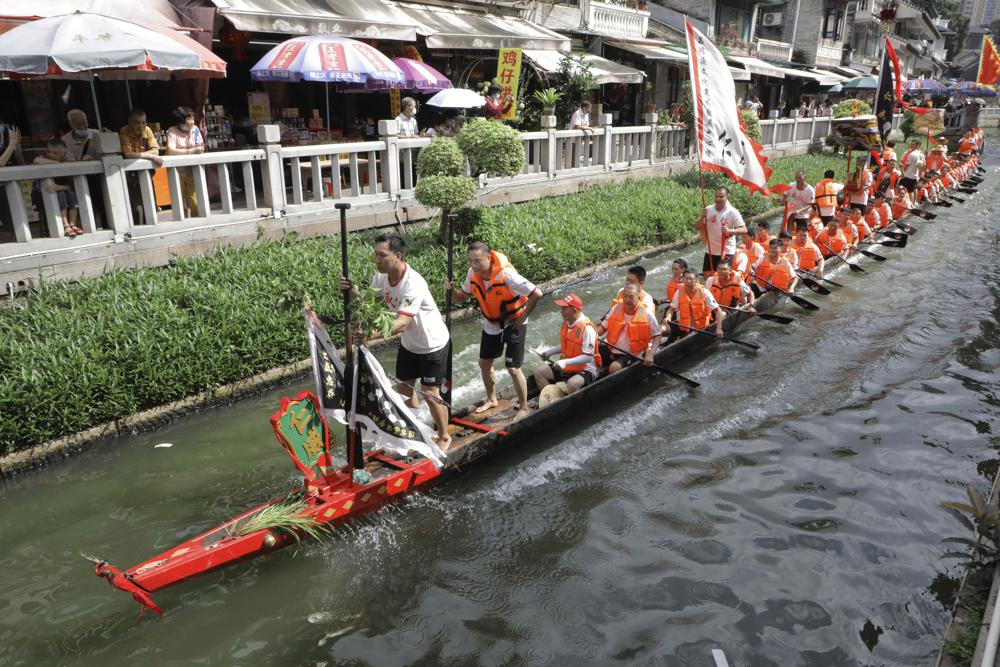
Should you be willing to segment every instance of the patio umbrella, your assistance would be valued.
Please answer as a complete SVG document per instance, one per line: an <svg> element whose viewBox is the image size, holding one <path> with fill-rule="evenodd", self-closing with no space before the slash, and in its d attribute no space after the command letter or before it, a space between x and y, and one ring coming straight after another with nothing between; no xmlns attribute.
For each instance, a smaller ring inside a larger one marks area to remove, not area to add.
<svg viewBox="0 0 1000 667"><path fill-rule="evenodd" d="M916 79L910 79L904 82L902 86L903 90L913 93L919 93L938 94L947 92L948 88L942 83L933 79L920 78Z"/></svg>
<svg viewBox="0 0 1000 667"><path fill-rule="evenodd" d="M0 72L14 78L89 78L98 127L102 126L94 81L94 73L118 74L129 71L136 73L136 78L143 76L158 77L183 72L214 76L225 76L225 63L186 36L170 35L130 22L98 14L78 12L30 21L15 27L0 36Z"/></svg>
<svg viewBox="0 0 1000 667"><path fill-rule="evenodd" d="M877 87L876 79L872 76L859 76L842 83L842 90L875 90Z"/></svg>
<svg viewBox="0 0 1000 667"><path fill-rule="evenodd" d="M362 84L366 88L383 88L402 87L405 83L405 75L401 69L382 53L368 44L349 38L330 35L310 35L290 39L274 47L251 68L251 77L257 81L316 81L326 83L327 128L330 128L329 83L344 84L354 87Z"/></svg>
<svg viewBox="0 0 1000 667"><path fill-rule="evenodd" d="M962 81L948 88L948 92L964 94L971 97L980 96L978 97L996 96L997 92L989 88L970 81Z"/></svg>
<svg viewBox="0 0 1000 667"><path fill-rule="evenodd" d="M452 84L445 76L435 69L420 61L406 58L394 58L393 62L404 72L406 79L406 88L414 89L422 92L443 90L453 88Z"/></svg>
<svg viewBox="0 0 1000 667"><path fill-rule="evenodd" d="M828 94L838 94L842 92L843 88L842 84L838 82L826 88L825 92Z"/></svg>
<svg viewBox="0 0 1000 667"><path fill-rule="evenodd" d="M485 105L486 99L481 95L471 90L462 88L451 88L440 91L430 98L425 104L431 106L446 108L479 108Z"/></svg>

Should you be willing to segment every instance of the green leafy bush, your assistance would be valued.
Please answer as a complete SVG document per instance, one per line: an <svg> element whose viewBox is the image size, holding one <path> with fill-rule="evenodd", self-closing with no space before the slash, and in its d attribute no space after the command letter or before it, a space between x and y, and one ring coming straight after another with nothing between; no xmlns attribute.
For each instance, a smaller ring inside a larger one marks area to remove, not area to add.
<svg viewBox="0 0 1000 667"><path fill-rule="evenodd" d="M416 198L422 205L433 208L441 208L447 210L457 210L469 204L475 197L478 190L478 182L474 178L463 176L444 176L436 175L422 178L417 182L414 193Z"/></svg>
<svg viewBox="0 0 1000 667"><path fill-rule="evenodd" d="M740 119L744 125L746 135L758 143L762 140L762 131L758 115L753 111L749 109L745 109L740 112Z"/></svg>
<svg viewBox="0 0 1000 667"><path fill-rule="evenodd" d="M866 101L854 98L849 98L838 103L834 110L833 114L835 118L842 118L849 117L856 113L860 115L870 114L872 110L871 105Z"/></svg>
<svg viewBox="0 0 1000 667"><path fill-rule="evenodd" d="M481 118L469 121L456 138L459 147L469 160L480 172L499 177L510 177L522 172L526 159L522 140L518 131L501 123Z"/></svg>
<svg viewBox="0 0 1000 667"><path fill-rule="evenodd" d="M455 140L450 138L434 138L430 144L421 150L417 162L416 169L418 177L435 176L463 176L465 172L465 157Z"/></svg>

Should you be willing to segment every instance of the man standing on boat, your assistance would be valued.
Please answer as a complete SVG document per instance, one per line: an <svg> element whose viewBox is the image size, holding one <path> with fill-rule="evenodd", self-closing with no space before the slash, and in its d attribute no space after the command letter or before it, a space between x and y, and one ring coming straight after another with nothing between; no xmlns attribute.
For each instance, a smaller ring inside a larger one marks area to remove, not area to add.
<svg viewBox="0 0 1000 667"><path fill-rule="evenodd" d="M427 403L438 432L435 439L440 449L447 450L451 442L448 427L448 409L440 400L440 388L446 376L448 353L449 333L424 278L404 261L406 246L402 237L394 232L377 236L374 243L374 260L377 272L373 277L370 285L396 315L391 331L392 335L401 334L396 363L396 374L402 383L395 388L402 395L412 399L418 377L424 394L430 398ZM341 289L354 289L351 280L341 276Z"/></svg>
<svg viewBox="0 0 1000 667"><path fill-rule="evenodd" d="M736 250L737 235L746 232L746 225L740 212L730 204L728 198L729 192L727 188L721 187L715 190L713 205L705 207L695 226L706 246L703 261L702 273L707 277L713 275L722 257L732 260Z"/></svg>
<svg viewBox="0 0 1000 667"><path fill-rule="evenodd" d="M922 176L925 166L926 160L924 154L920 148L921 140L913 140L910 145L910 149L903 155L900 164L902 171L902 177L899 182L908 192L913 193L917 187L917 182Z"/></svg>
<svg viewBox="0 0 1000 667"><path fill-rule="evenodd" d="M791 188L785 195L788 201L792 220L789 222L794 226L801 222L807 223L813 211L815 204L815 189L806 180L806 170L798 169L795 174L795 181L791 184Z"/></svg>
<svg viewBox="0 0 1000 667"><path fill-rule="evenodd" d="M504 356L505 365L511 377L519 402L515 420L526 416L528 409L527 382L521 370L524 354L527 318L542 297L542 292L531 282L519 274L504 255L494 251L484 241L474 241L468 245L469 270L460 290L447 280L444 287L451 290L454 301L462 304L471 296L475 297L484 316L479 363L487 395L487 401L477 409L477 413L486 412L498 404L493 364L497 357Z"/></svg>
<svg viewBox="0 0 1000 667"><path fill-rule="evenodd" d="M596 381L601 360L597 345L597 330L589 319L583 313L584 304L576 294L569 294L565 297L554 301L560 307L563 320L560 332L560 344L539 353L546 362L551 355L560 354L560 360L534 368L534 378L540 391L553 382L565 381L568 395Z"/></svg>

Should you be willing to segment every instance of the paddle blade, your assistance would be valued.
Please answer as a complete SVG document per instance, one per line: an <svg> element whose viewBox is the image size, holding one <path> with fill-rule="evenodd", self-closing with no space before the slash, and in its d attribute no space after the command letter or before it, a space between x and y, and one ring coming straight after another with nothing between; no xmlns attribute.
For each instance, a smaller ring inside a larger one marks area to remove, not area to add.
<svg viewBox="0 0 1000 667"><path fill-rule="evenodd" d="M904 239L909 237L906 233L893 231L889 230L885 230L881 232L884 236L897 241Z"/></svg>
<svg viewBox="0 0 1000 667"><path fill-rule="evenodd" d="M795 321L793 318L774 314L766 313L758 313L758 317L764 320L787 325Z"/></svg>
<svg viewBox="0 0 1000 667"><path fill-rule="evenodd" d="M871 258L876 261L883 262L887 260L887 258L883 256L877 254L863 249L858 248L859 252L864 255Z"/></svg>
<svg viewBox="0 0 1000 667"><path fill-rule="evenodd" d="M854 263L850 262L845 262L848 266L852 272L867 273L867 271L860 266Z"/></svg>
<svg viewBox="0 0 1000 667"><path fill-rule="evenodd" d="M796 304L808 310L814 311L818 311L820 309L819 306L803 298L793 294L788 294L789 298Z"/></svg>
<svg viewBox="0 0 1000 667"><path fill-rule="evenodd" d="M800 276L801 279L808 289L815 293L822 295L830 295L830 290L820 284L816 281L804 276Z"/></svg>
<svg viewBox="0 0 1000 667"><path fill-rule="evenodd" d="M897 240L891 239L882 241L881 245L885 247L900 248L906 248L907 243L905 235L902 240Z"/></svg>

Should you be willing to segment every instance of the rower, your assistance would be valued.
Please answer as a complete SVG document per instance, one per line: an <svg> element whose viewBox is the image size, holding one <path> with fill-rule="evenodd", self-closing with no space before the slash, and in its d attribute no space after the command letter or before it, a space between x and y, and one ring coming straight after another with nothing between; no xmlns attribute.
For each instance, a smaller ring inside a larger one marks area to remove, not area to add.
<svg viewBox="0 0 1000 667"><path fill-rule="evenodd" d="M825 266L825 261L822 253L818 247L809 236L807 224L797 223L795 236L792 245L798 257L800 269L811 272L819 278L823 278L823 273Z"/></svg>
<svg viewBox="0 0 1000 667"><path fill-rule="evenodd" d="M640 298L648 310L652 312L656 310L652 295L644 291L644 284L647 274L644 267L637 265L629 268L627 272L626 281L626 285L631 284L638 286L640 291ZM623 287L618 292L612 302L612 306L622 302L622 298L625 288Z"/></svg>
<svg viewBox="0 0 1000 667"><path fill-rule="evenodd" d="M857 163L857 167L851 180L845 183L844 190L847 196L847 202L850 208L860 210L863 214L867 207L869 196L869 192L874 180L871 171L867 168L867 164L865 160L859 159Z"/></svg>
<svg viewBox="0 0 1000 667"><path fill-rule="evenodd" d="M895 150L896 142L891 140L886 143L882 153L882 157L883 163L890 161L896 162L897 158L897 155Z"/></svg>
<svg viewBox="0 0 1000 667"><path fill-rule="evenodd" d="M777 238L781 244L781 256L789 261L794 269L798 268L799 262L796 251L792 246L793 235L786 229L779 233Z"/></svg>
<svg viewBox="0 0 1000 667"><path fill-rule="evenodd" d="M609 346L611 361L608 371L612 375L636 361L636 357L640 357L645 365L651 365L661 341L661 333L654 310L647 308L640 298L640 289L634 283L624 287L621 303L615 304L597 328L600 335L606 334L608 343L624 350L629 350L634 357ZM683 288L677 292L683 292Z"/></svg>
<svg viewBox="0 0 1000 667"><path fill-rule="evenodd" d="M727 260L722 260L716 273L706 281L705 286L721 307L730 308L749 306L751 313L755 300L753 292L739 274L733 271L730 264Z"/></svg>
<svg viewBox="0 0 1000 667"><path fill-rule="evenodd" d="M787 292L792 291L796 285L798 280L794 267L789 260L781 256L782 244L779 239L772 239L769 246L769 252L754 268L754 281L751 286L758 295L775 288ZM771 282L774 287L766 283Z"/></svg>
<svg viewBox="0 0 1000 667"><path fill-rule="evenodd" d="M797 225L799 221L807 222L815 205L815 189L807 183L805 170L800 169L795 172L795 180L785 195L787 201L789 202L793 224Z"/></svg>
<svg viewBox="0 0 1000 667"><path fill-rule="evenodd" d="M563 320L560 331L560 344L539 353L546 362L550 356L558 353L561 357L558 361L546 363L535 368L533 375L539 391L554 382L565 381L567 394L572 394L581 388L589 385L597 379L601 361L597 345L598 334L596 328L583 312L584 303L576 294L570 294L554 301L560 307Z"/></svg>
<svg viewBox="0 0 1000 667"><path fill-rule="evenodd" d="M683 258L678 258L672 261L671 267L673 276L666 286L666 299L668 302L672 300L675 292L683 285L683 277L684 273L688 268L688 262Z"/></svg>
<svg viewBox="0 0 1000 667"><path fill-rule="evenodd" d="M843 233L839 228L839 221L835 218L827 222L827 227L816 237L816 243L824 257L830 257L836 254L845 255L849 249L847 241Z"/></svg>
<svg viewBox="0 0 1000 667"><path fill-rule="evenodd" d="M896 190L896 195L892 204L892 218L895 220L901 220L914 206L909 194L903 186L899 185Z"/></svg>
<svg viewBox="0 0 1000 667"><path fill-rule="evenodd" d="M930 155L926 158L926 170L940 170L945 166L946 158L946 149L944 145L938 144L930 151Z"/></svg>
<svg viewBox="0 0 1000 667"><path fill-rule="evenodd" d="M685 336L692 330L688 327L705 330L714 319L715 323L715 333L717 337L722 337L724 333L722 324L725 316L711 292L698 282L695 272L688 270L684 276L684 287L677 291L661 323L663 332L674 338L680 338ZM673 329L670 320L676 313L678 321L677 332Z"/></svg>
<svg viewBox="0 0 1000 667"><path fill-rule="evenodd" d="M395 313L390 335L400 335L400 344L396 359L396 375L400 381L395 390L407 398L411 407L415 407L415 385L419 377L422 394L432 398L426 403L437 428L436 442L444 451L452 444L448 429L449 409L441 400L440 388L446 377L450 336L425 279L405 262L406 244L399 234L392 232L379 235L374 242L374 262L377 270L369 286L377 292L388 308ZM340 280L341 288L356 291L349 279L342 276Z"/></svg>
<svg viewBox="0 0 1000 667"><path fill-rule="evenodd" d="M468 245L469 269L460 290L450 281L445 282L446 289L451 289L454 300L459 304L474 296L484 316L479 355L479 364L487 396L486 402L477 409L476 413L483 413L498 405L493 365L496 358L504 355L504 364L512 379L518 400L518 409L514 419L519 419L526 415L528 410L527 384L521 369L524 353L527 318L542 297L542 293L536 286L521 275L503 254L496 252L485 242L474 241Z"/></svg>
<svg viewBox="0 0 1000 667"><path fill-rule="evenodd" d="M870 235L870 231L878 229L882 226L881 221L881 217L877 205L874 200L870 200L864 215L863 220L867 227Z"/></svg>
<svg viewBox="0 0 1000 667"><path fill-rule="evenodd" d="M839 230L846 242L848 248L853 249L857 244L858 240L856 227L852 219L852 213L853 209L847 208L842 208L839 217Z"/></svg>
<svg viewBox="0 0 1000 667"><path fill-rule="evenodd" d="M705 276L711 275L723 257L731 260L735 252L736 235L746 231L746 225L740 212L729 203L729 190L723 186L715 190L713 205L705 207L696 223L696 227L705 245L702 271Z"/></svg>
<svg viewBox="0 0 1000 667"><path fill-rule="evenodd" d="M903 155L900 165L902 173L902 177L899 182L907 191L912 193L917 186L917 181L921 177L925 164L925 157L923 153L920 149L920 141L916 139L910 142L910 149Z"/></svg>
<svg viewBox="0 0 1000 667"><path fill-rule="evenodd" d="M770 232L770 227L769 222L765 220L762 220L757 223L757 228L754 241L764 248L766 248L773 237Z"/></svg>
<svg viewBox="0 0 1000 667"><path fill-rule="evenodd" d="M766 249L753 238L748 231L743 236L743 241L742 246L748 258L748 263L746 267L740 269L742 277L747 278L751 269L766 253Z"/></svg>
<svg viewBox="0 0 1000 667"><path fill-rule="evenodd" d="M879 190L875 196L874 203L879 219L879 229L883 229L889 226L895 220L891 206L887 200L886 193Z"/></svg>
<svg viewBox="0 0 1000 667"><path fill-rule="evenodd" d="M851 245L856 246L863 241L870 240L872 235L871 228L864 217L863 212L857 209L851 209L849 213L848 222L851 227L854 234L854 239Z"/></svg>
<svg viewBox="0 0 1000 667"><path fill-rule="evenodd" d="M899 180L901 177L901 173L897 167L895 157L888 161L884 162L873 185L873 192L894 192Z"/></svg>
<svg viewBox="0 0 1000 667"><path fill-rule="evenodd" d="M843 190L843 185L835 181L835 171L831 169L824 172L824 177L817 184L815 190L815 199L819 214L823 223L826 223L835 216L837 208L837 196Z"/></svg>

